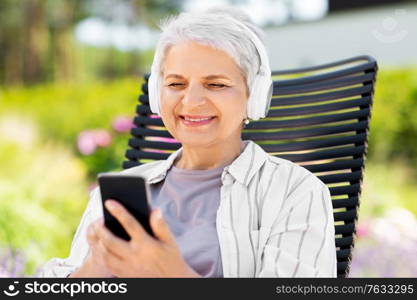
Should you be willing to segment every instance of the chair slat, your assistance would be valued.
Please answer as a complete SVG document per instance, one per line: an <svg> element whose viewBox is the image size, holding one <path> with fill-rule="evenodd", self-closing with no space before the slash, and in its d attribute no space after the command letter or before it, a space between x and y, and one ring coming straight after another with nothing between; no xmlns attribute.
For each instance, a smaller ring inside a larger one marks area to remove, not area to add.
<svg viewBox="0 0 417 300"><path fill-rule="evenodd" d="M353 184L349 186L345 186L331 187L329 188L331 195L335 196L338 195L351 194L355 194L359 193L360 187L360 185L358 184Z"/></svg>
<svg viewBox="0 0 417 300"><path fill-rule="evenodd" d="M182 144L177 143L173 143L158 141L151 141L140 139L130 139L129 142L129 146L130 146L137 149L140 148L152 148L162 150L176 150L180 148Z"/></svg>
<svg viewBox="0 0 417 300"><path fill-rule="evenodd" d="M349 182L356 181L360 180L362 177L362 172L360 171L356 171L351 173L337 174L318 176L318 178L326 184L331 183Z"/></svg>
<svg viewBox="0 0 417 300"><path fill-rule="evenodd" d="M357 210L355 209L351 209L344 212L338 212L334 213L334 221L350 221L354 220L357 216Z"/></svg>
<svg viewBox="0 0 417 300"><path fill-rule="evenodd" d="M312 128L299 130L295 130L274 132L243 132L242 137L244 139L253 139L257 141L266 141L271 140L276 141L288 139L293 139L302 138L323 136L351 132L355 132L361 130L366 130L369 126L368 120L360 121L360 122L338 125L329 126Z"/></svg>
<svg viewBox="0 0 417 300"><path fill-rule="evenodd" d="M340 225L336 225L335 228L335 234L352 234L354 232L355 228L355 224L353 223L346 223L348 224Z"/></svg>
<svg viewBox="0 0 417 300"><path fill-rule="evenodd" d="M151 115L152 113L152 112L149 105L142 105L138 107L137 108L137 113L141 115Z"/></svg>
<svg viewBox="0 0 417 300"><path fill-rule="evenodd" d="M146 94L148 94L148 86L147 82L144 82L141 87L142 92Z"/></svg>
<svg viewBox="0 0 417 300"><path fill-rule="evenodd" d="M148 94L141 93L138 97L138 99L139 105L148 104L149 104L149 98Z"/></svg>
<svg viewBox="0 0 417 300"><path fill-rule="evenodd" d="M126 160L128 161L124 161L122 165L123 167L123 169L127 169L135 167L140 165L142 164L137 161L131 160Z"/></svg>
<svg viewBox="0 0 417 300"><path fill-rule="evenodd" d="M337 269L338 277L345 277L346 270L349 266L349 262L347 261L339 261L337 264Z"/></svg>
<svg viewBox="0 0 417 300"><path fill-rule="evenodd" d="M329 149L316 151L312 151L308 153L296 154L285 154L275 155L280 157L297 163L302 162L308 161L323 160L327 159L354 156L359 156L364 155L365 146L362 145L354 147L346 147L333 149Z"/></svg>
<svg viewBox="0 0 417 300"><path fill-rule="evenodd" d="M303 167L314 173L319 172L333 171L340 170L356 168L360 168L363 166L364 162L363 158L359 158L357 159L350 159L334 161L330 163L324 163L309 165L303 165Z"/></svg>
<svg viewBox="0 0 417 300"><path fill-rule="evenodd" d="M368 94L373 91L373 84L367 84L361 87L350 88L348 89L330 92L324 92L320 94L305 95L297 96L286 97L274 98L271 101L271 107L279 106L290 105L295 105L321 102L339 99L357 96L359 95Z"/></svg>
<svg viewBox="0 0 417 300"><path fill-rule="evenodd" d="M375 63L367 63L358 66L350 67L346 68L342 70L316 75L309 76L305 76L298 78L293 79L289 79L281 81L281 85L284 87L294 85L300 85L308 83L319 82L327 80L333 78L338 78L347 76L355 74L360 74L366 71L371 70L375 70ZM273 77L279 74L281 72L273 71L272 74Z"/></svg>
<svg viewBox="0 0 417 300"><path fill-rule="evenodd" d="M351 197L342 199L336 199L332 200L333 207L334 209L346 207L346 208L350 208L355 207L359 205L359 201L357 196L355 196Z"/></svg>
<svg viewBox="0 0 417 300"><path fill-rule="evenodd" d="M136 128L132 128L131 132L133 136L138 137L143 137L147 136L158 137L173 138L171 134L168 131L164 130L159 130L151 129L140 127Z"/></svg>
<svg viewBox="0 0 417 300"><path fill-rule="evenodd" d="M337 252L337 259L340 260L347 260L351 254L351 249L342 249L338 251Z"/></svg>
<svg viewBox="0 0 417 300"><path fill-rule="evenodd" d="M351 236L346 236L348 237L336 238L336 247L344 247L349 246L351 245L353 241L353 237Z"/></svg>
<svg viewBox="0 0 417 300"><path fill-rule="evenodd" d="M334 102L326 104L315 105L311 106L304 106L292 108L281 109L277 109L273 108L274 112L274 117L302 116L303 115L321 113L340 110L359 107L371 104L371 96L366 96L358 99L352 99L344 101Z"/></svg>
<svg viewBox="0 0 417 300"><path fill-rule="evenodd" d="M161 118L152 118L140 115L139 115L134 118L134 123L138 126L144 125L147 126L164 126L164 124Z"/></svg>
<svg viewBox="0 0 417 300"><path fill-rule="evenodd" d="M152 152L144 151L133 149L128 149L126 152L126 157L131 160L144 159L164 160L168 158L169 154L170 153L166 153Z"/></svg>
<svg viewBox="0 0 417 300"><path fill-rule="evenodd" d="M318 82L308 83L283 87L281 81L279 80L274 81L275 95L287 95L299 93L305 93L325 90L338 88L351 85L360 84L366 82L373 81L375 78L375 73L368 73L357 76L353 76L338 78L333 78L323 82L317 83Z"/></svg>
<svg viewBox="0 0 417 300"><path fill-rule="evenodd" d="M359 110L341 113L337 113L329 115L316 116L297 119L279 120L274 121L270 120L261 121L249 123L245 128L248 129L265 129L288 128L293 128L307 126L317 125L321 125L329 123L338 122L356 119L369 117L370 108L365 108ZM268 113L268 118L275 117L273 112Z"/></svg>
<svg viewBox="0 0 417 300"><path fill-rule="evenodd" d="M261 144L261 145L265 151L270 152L299 151L302 150L330 147L340 146L355 143L364 143L368 135L365 133L354 135L341 137L329 138L321 140L312 140L299 142L280 144ZM248 138L252 139L250 134L248 134Z"/></svg>

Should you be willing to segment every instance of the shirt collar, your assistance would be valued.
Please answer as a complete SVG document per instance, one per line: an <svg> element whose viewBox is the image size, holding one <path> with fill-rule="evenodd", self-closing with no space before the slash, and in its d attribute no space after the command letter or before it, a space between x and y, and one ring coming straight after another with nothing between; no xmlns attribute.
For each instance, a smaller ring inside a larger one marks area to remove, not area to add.
<svg viewBox="0 0 417 300"><path fill-rule="evenodd" d="M161 161L161 163L157 165L151 174L147 179L148 183L153 184L158 182L164 179L168 170L170 169L174 162L177 157L181 155L182 151L182 147L170 154L166 160Z"/></svg>
<svg viewBox="0 0 417 300"><path fill-rule="evenodd" d="M246 145L243 151L230 165L225 168L233 177L243 185L247 186L252 178L268 158L268 154L258 145L254 142L250 140L243 141Z"/></svg>
<svg viewBox="0 0 417 300"><path fill-rule="evenodd" d="M261 147L251 140L244 140L244 149L240 155L229 165L225 167L222 176L222 180L226 171L233 176L237 181L246 186L248 185L251 179L267 159L268 155ZM181 155L183 147L170 154L168 158L157 165L147 180L150 184L156 183L164 179L168 171L174 163L175 159Z"/></svg>

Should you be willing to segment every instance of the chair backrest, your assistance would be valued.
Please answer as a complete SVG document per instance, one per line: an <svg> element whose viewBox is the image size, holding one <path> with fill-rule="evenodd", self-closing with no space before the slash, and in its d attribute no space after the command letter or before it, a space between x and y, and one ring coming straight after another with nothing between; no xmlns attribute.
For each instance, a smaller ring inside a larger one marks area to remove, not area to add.
<svg viewBox="0 0 417 300"><path fill-rule="evenodd" d="M267 118L252 122L246 126L242 133L242 139L249 139L254 141L270 154L293 161L311 171L329 187L332 198L336 233L335 240L337 251L337 267L338 277L348 277L354 241L364 167L367 151L367 144L375 79L377 71L377 63L371 56L359 56L332 63L307 68L272 72L274 84L273 97ZM166 159L170 154L181 146L165 128L161 119L151 113L147 93L147 80L150 74L146 74L134 120L136 127L131 130L132 137L129 141L130 148L126 152L127 161L122 164L125 169L154 160Z"/></svg>

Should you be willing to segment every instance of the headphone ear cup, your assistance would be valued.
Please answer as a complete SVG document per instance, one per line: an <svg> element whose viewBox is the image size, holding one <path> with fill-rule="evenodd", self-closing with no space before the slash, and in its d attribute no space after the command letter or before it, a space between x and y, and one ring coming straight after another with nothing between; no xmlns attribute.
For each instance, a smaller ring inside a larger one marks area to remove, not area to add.
<svg viewBox="0 0 417 300"><path fill-rule="evenodd" d="M248 108L247 106L248 118L249 118L253 120L258 120L258 116L259 114L258 109L256 103L259 96L258 90L259 91L258 85L259 87L259 75L256 75L250 91L250 95L248 101Z"/></svg>
<svg viewBox="0 0 417 300"><path fill-rule="evenodd" d="M265 100L266 98L266 100L264 108L263 116L261 117L266 117L268 114L272 99L273 93L273 81L271 80L267 87L265 89L267 92Z"/></svg>
<svg viewBox="0 0 417 300"><path fill-rule="evenodd" d="M267 75L265 76L259 76L259 81L257 86L258 90L259 100L258 99L259 104L257 106L257 117L260 118L265 118L267 115L270 105L272 96L273 88L273 83L271 78Z"/></svg>
<svg viewBox="0 0 417 300"><path fill-rule="evenodd" d="M273 83L270 77L262 76L258 74L255 78L248 102L248 117L253 120L258 120L258 119L266 117L268 111L270 106L272 96L273 88Z"/></svg>
<svg viewBox="0 0 417 300"><path fill-rule="evenodd" d="M157 89L157 79L153 72L152 72L148 80L148 95L150 108L152 112L159 115L159 97Z"/></svg>

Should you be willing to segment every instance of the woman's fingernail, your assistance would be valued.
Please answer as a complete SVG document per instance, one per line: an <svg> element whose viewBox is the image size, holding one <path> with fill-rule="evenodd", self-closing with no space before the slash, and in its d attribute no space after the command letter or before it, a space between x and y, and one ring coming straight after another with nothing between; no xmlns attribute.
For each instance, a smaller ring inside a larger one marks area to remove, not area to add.
<svg viewBox="0 0 417 300"><path fill-rule="evenodd" d="M157 209L155 213L156 218L158 219L162 219L162 214L160 209Z"/></svg>
<svg viewBox="0 0 417 300"><path fill-rule="evenodd" d="M113 200L107 200L105 204L106 204L106 206L109 210L113 210L116 206Z"/></svg>

